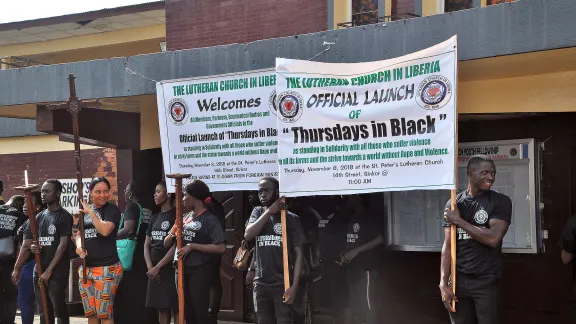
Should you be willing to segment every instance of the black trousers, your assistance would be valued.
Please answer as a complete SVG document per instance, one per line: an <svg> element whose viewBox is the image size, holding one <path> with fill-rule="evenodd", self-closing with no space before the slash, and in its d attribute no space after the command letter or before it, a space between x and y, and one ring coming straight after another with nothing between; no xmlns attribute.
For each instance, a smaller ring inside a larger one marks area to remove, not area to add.
<svg viewBox="0 0 576 324"><path fill-rule="evenodd" d="M472 276L460 273L457 273L456 288L456 294L458 301L456 304L456 313L450 313L452 324L498 324L498 284L499 280L492 275L480 276Z"/></svg>
<svg viewBox="0 0 576 324"><path fill-rule="evenodd" d="M210 297L209 314L212 319L212 323L215 324L217 323L217 317L221 307L222 291L223 291L220 274L221 258L219 254L217 258L212 265L214 274L212 279L212 284L210 288Z"/></svg>
<svg viewBox="0 0 576 324"><path fill-rule="evenodd" d="M274 286L263 286L256 283L253 290L254 296L254 303L257 320L257 324L269 324L273 323L280 324L293 324L293 306L283 303L284 285Z"/></svg>
<svg viewBox="0 0 576 324"><path fill-rule="evenodd" d="M15 323L15 318L17 310L17 298L18 294L17 290L17 286L14 285L11 280L11 276L14 266L14 264L10 262L0 263L0 324L11 324Z"/></svg>
<svg viewBox="0 0 576 324"><path fill-rule="evenodd" d="M66 297L66 287L69 279L65 276L55 277L51 277L46 288L47 300L47 308L48 314L44 314L41 299L40 288L38 282L39 279L36 272L33 275L35 298L37 307L40 317L40 324L54 324L56 316L58 324L69 324L70 322L68 311L65 299ZM67 263L67 260L62 261Z"/></svg>
<svg viewBox="0 0 576 324"><path fill-rule="evenodd" d="M351 269L347 269L347 277L351 303L353 314L356 319L357 324L378 324L377 313L378 302L375 299L377 270Z"/></svg>
<svg viewBox="0 0 576 324"><path fill-rule="evenodd" d="M350 301L346 268L338 265L330 259L323 264L323 272L321 284L324 291L328 294L327 298L331 312L334 324L346 324L345 311Z"/></svg>
<svg viewBox="0 0 576 324"><path fill-rule="evenodd" d="M212 264L208 263L200 266L185 269L184 280L184 293L185 307L184 311L186 324L213 324L212 320L209 315L210 297L210 290L213 280L214 273Z"/></svg>
<svg viewBox="0 0 576 324"><path fill-rule="evenodd" d="M310 290L311 282L304 280L302 280L299 285L297 295L293 305L292 304L293 314L293 320L294 324L312 324L312 313L310 295Z"/></svg>

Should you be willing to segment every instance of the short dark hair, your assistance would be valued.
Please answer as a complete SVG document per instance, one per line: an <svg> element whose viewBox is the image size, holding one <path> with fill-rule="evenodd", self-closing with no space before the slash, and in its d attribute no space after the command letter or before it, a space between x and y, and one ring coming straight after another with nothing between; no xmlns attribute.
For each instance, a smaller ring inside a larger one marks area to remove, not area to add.
<svg viewBox="0 0 576 324"><path fill-rule="evenodd" d="M62 184L59 180L55 179L49 179L44 182L47 183L51 184L55 186L55 190L58 192L62 192L63 188Z"/></svg>
<svg viewBox="0 0 576 324"><path fill-rule="evenodd" d="M207 209L221 221L223 226L225 225L221 219L225 217L224 213L224 209L222 205L219 201L212 197L212 194L207 184L200 180L196 180L186 183L184 190L191 196L203 202Z"/></svg>
<svg viewBox="0 0 576 324"><path fill-rule="evenodd" d="M130 180L126 187L130 187L130 192L132 193L132 197L141 198L141 192L140 188L134 180Z"/></svg>
<svg viewBox="0 0 576 324"><path fill-rule="evenodd" d="M19 207L19 211L22 211L22 208L25 202L25 197L22 195L13 195L6 204L7 205L13 207Z"/></svg>
<svg viewBox="0 0 576 324"><path fill-rule="evenodd" d="M194 180L192 181L187 183L184 190L191 196L202 201L206 201L207 197L211 197L211 193L209 187L203 181L199 180Z"/></svg>
<svg viewBox="0 0 576 324"><path fill-rule="evenodd" d="M478 167L481 163L485 162L489 162L493 164L494 166L494 161L491 159L486 155L479 154L471 157L467 164L467 170L472 170L470 169Z"/></svg>
<svg viewBox="0 0 576 324"><path fill-rule="evenodd" d="M109 181L104 177L95 177L90 183L88 187L90 192L91 191L92 191L97 184L101 182L104 182L108 187L108 189L112 189L111 188Z"/></svg>
<svg viewBox="0 0 576 324"><path fill-rule="evenodd" d="M4 181L0 180L0 195L3 191L3 182Z"/></svg>
<svg viewBox="0 0 576 324"><path fill-rule="evenodd" d="M267 177L263 177L260 181L268 181L273 183L276 189L279 189L279 183L278 179L275 178L270 176L265 176Z"/></svg>

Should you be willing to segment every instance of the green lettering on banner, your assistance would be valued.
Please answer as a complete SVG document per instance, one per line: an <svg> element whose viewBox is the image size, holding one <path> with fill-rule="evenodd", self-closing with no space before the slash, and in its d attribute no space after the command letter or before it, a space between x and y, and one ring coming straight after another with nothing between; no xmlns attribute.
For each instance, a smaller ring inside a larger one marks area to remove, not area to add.
<svg viewBox="0 0 576 324"><path fill-rule="evenodd" d="M440 65L438 59L437 61L431 62L422 63L417 65L406 66L405 68L405 72L406 78L409 78L423 75L428 74L436 73L440 72Z"/></svg>
<svg viewBox="0 0 576 324"><path fill-rule="evenodd" d="M295 88L301 88L300 82L300 78L288 77L286 79L287 83L287 87L288 89Z"/></svg>

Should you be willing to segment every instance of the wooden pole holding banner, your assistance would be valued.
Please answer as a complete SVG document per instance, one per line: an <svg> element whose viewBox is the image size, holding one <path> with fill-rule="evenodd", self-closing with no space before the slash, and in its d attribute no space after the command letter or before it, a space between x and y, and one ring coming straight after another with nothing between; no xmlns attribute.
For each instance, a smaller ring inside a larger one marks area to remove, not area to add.
<svg viewBox="0 0 576 324"><path fill-rule="evenodd" d="M33 203L32 202L32 197L31 193L33 189L39 188L39 185L30 185L26 184L25 186L15 187L16 190L24 191L25 200L27 211L27 215L29 219L31 234L32 232L32 240L34 245L39 245L38 226L36 218L36 211ZM39 287L41 300L41 304L44 315L48 317L48 307L47 300L46 287L39 280ZM44 271L42 264L42 259L40 253L34 254L36 262L36 269L38 277L40 278Z"/></svg>
<svg viewBox="0 0 576 324"><path fill-rule="evenodd" d="M455 189L451 190L451 210L455 210L457 208L456 199L457 195L456 190L458 186L458 150L459 144L458 137L458 113L456 105L454 118L455 120L455 148L454 157L455 161L454 168L454 175ZM456 255L457 233L457 229L455 225L451 225L451 238L450 236L451 244L451 274L452 290L455 296L456 294ZM457 61L458 63L457 45L454 45L455 54L456 62L455 84L458 84ZM451 305L454 310L456 310L456 302L452 299ZM454 100L455 106L457 102L457 92L455 92Z"/></svg>
<svg viewBox="0 0 576 324"><path fill-rule="evenodd" d="M455 295L456 293L456 235L457 229L455 225L451 225L450 229L451 238L450 236L451 244L451 278L452 290ZM455 210L456 191L451 189L451 210ZM452 307L455 311L455 300L451 300Z"/></svg>
<svg viewBox="0 0 576 324"><path fill-rule="evenodd" d="M167 174L166 177L171 179L175 179L176 182L175 187L175 191L176 199L175 197L176 213L177 241L177 250L180 250L182 247L182 240L183 218L182 209L183 211L182 192L182 179L191 177L191 174ZM183 271L184 273L183 264L183 259L178 259L178 274L177 279L178 283L177 287L178 293L179 315L178 324L184 324L184 288Z"/></svg>
<svg viewBox="0 0 576 324"><path fill-rule="evenodd" d="M450 236L451 248L450 252L451 254L451 276L452 290L455 296L456 294L456 253L457 233L457 229L455 225L451 225L450 230L451 238ZM455 162L454 169L454 181L457 189L458 183L458 113L456 109L455 120L455 149L454 156ZM456 210L456 188L451 191L451 210ZM454 310L456 309L454 300L452 300L451 305ZM456 98L453 99L456 100Z"/></svg>
<svg viewBox="0 0 576 324"><path fill-rule="evenodd" d="M283 258L283 266L284 282L284 286L286 292L290 287L289 265L288 254L287 228L286 211L287 210L283 209L281 211L282 240ZM282 202L284 203L285 201L283 198Z"/></svg>

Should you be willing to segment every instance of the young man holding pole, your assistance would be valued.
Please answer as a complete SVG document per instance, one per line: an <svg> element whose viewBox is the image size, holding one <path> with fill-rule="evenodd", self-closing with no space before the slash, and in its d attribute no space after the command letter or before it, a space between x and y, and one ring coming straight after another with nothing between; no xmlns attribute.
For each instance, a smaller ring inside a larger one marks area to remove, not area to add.
<svg viewBox="0 0 576 324"><path fill-rule="evenodd" d="M45 182L41 189L41 195L42 203L48 205L46 209L36 216L38 227L39 246L32 245L32 233L30 227L26 228L24 235L24 243L19 257L14 269L13 277L17 281L21 268L28 258L30 252L41 255L43 273L39 276L36 268L34 272L34 284L37 307L40 313L40 324L54 323L54 317L58 318L58 324L65 324L70 323L66 301L66 289L70 267L68 249L71 239L73 219L70 213L60 206L60 197L62 190L62 185L58 180L50 179ZM39 282L43 284L46 289L48 297L47 310L48 314L44 314L41 304Z"/></svg>
<svg viewBox="0 0 576 324"><path fill-rule="evenodd" d="M465 324L469 323L488 324L498 324L498 283L502 276L502 241L508 229L511 220L512 206L511 199L507 196L490 189L495 181L496 171L494 162L485 155L475 155L468 161L467 168L468 188L457 196L456 202L457 208L450 210L451 201L447 202L443 225L445 229L445 241L442 249L440 289L443 303L448 310L453 324ZM448 282L451 274L450 237L450 225L455 225L457 229L456 256L456 297L452 291ZM456 301L456 309L452 308L451 304L452 300Z"/></svg>
<svg viewBox="0 0 576 324"><path fill-rule="evenodd" d="M14 323L17 307L17 287L11 281L11 273L16 258L17 248L17 230L25 220L25 216L22 212L24 203L24 196L13 196L7 204L0 206L0 324L9 323Z"/></svg>
<svg viewBox="0 0 576 324"><path fill-rule="evenodd" d="M253 211L244 235L247 241L255 240L255 252L254 303L258 324L293 324L293 312L292 305L296 297L302 269L302 244L306 242L300 219L292 213L287 213L286 220L286 227L289 267L291 274L291 286L285 291L284 284L284 270L282 236L281 209L285 209L283 197L279 199L279 183L277 179L270 177L265 177L259 183L259 188L258 192L262 207L256 207Z"/></svg>

